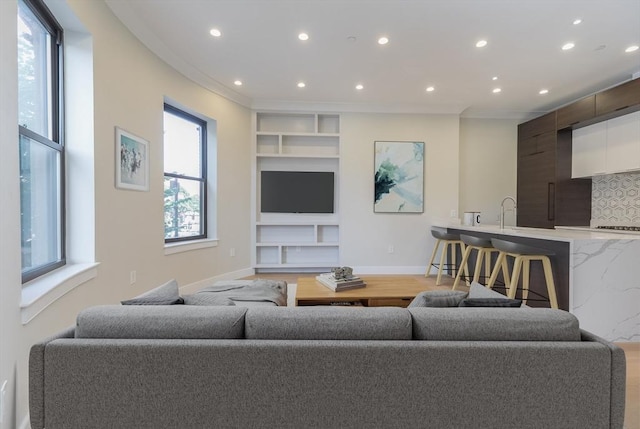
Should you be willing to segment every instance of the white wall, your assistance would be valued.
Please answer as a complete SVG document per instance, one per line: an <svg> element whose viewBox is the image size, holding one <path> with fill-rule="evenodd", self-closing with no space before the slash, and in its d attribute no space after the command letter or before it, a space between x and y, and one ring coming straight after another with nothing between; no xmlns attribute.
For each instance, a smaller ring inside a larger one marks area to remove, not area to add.
<svg viewBox="0 0 640 429"><path fill-rule="evenodd" d="M482 211L482 224L499 224L500 204L503 198L508 195L516 198L517 138L517 121L513 120L485 119L462 119L460 127L460 210L461 216L464 211ZM505 205L507 209L505 216L505 225L515 225L514 213L510 210L513 203L508 201Z"/></svg>

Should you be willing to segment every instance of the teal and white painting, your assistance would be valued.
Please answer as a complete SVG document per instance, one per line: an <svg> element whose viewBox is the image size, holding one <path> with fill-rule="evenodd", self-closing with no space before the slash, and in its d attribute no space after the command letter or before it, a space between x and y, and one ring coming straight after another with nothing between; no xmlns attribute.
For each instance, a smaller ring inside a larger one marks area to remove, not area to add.
<svg viewBox="0 0 640 429"><path fill-rule="evenodd" d="M409 142L375 141L375 166L374 213L423 213L424 187L424 142Z"/></svg>

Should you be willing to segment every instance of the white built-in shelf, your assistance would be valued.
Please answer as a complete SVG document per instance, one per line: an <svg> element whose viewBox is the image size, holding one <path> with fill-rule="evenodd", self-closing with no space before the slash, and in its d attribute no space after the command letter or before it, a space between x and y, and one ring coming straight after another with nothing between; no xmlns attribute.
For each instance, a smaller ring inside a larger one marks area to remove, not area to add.
<svg viewBox="0 0 640 429"><path fill-rule="evenodd" d="M335 207L337 208L340 148L340 118L337 114L256 112L255 117L255 163L256 167L255 200L256 207L254 229L252 233L255 251L253 264L255 268L278 269L326 268L339 265L339 229L338 214L312 216L292 214L275 214L271 213L266 216L260 212L260 172L266 170L293 171L334 171L336 180L336 196Z"/></svg>

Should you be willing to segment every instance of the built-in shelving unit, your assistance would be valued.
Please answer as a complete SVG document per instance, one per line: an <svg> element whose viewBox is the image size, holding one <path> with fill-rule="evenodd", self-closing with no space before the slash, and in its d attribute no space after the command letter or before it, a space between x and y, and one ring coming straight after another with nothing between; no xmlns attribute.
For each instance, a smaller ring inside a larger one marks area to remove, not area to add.
<svg viewBox="0 0 640 429"><path fill-rule="evenodd" d="M254 115L255 147L254 192L254 215L252 236L255 250L253 261L254 268L258 271L277 271L315 269L322 270L339 265L339 208L338 204L340 141L340 118L337 114L257 112ZM335 213L324 214L262 213L260 206L260 172L269 170L282 171L329 171L334 173Z"/></svg>

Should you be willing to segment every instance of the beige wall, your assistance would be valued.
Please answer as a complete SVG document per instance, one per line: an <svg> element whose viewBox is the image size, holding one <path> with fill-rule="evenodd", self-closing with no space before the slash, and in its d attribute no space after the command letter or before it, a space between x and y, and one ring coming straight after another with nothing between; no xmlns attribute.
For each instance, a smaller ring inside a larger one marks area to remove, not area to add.
<svg viewBox="0 0 640 429"><path fill-rule="evenodd" d="M73 323L79 310L94 304L115 303L175 277L182 286L203 280L245 272L250 268L251 130L251 111L192 83L154 56L125 29L101 1L67 0L67 4L90 34L93 51L93 140L86 143L94 154L95 192L95 258L100 264L97 277L64 295L26 325L20 321L20 262L16 106L16 2L0 1L1 108L0 145L1 208L0 215L0 381L9 380L7 404L10 411L5 419L5 428L20 427L27 415L27 361L29 348L33 343ZM451 210L477 209L495 217L501 196L515 193L515 123L511 121L469 120L450 115L352 114L341 115L340 208L341 263L376 272L422 272L433 244L428 228L434 220L448 220ZM164 96L218 121L217 247L165 256L162 232L162 108ZM425 141L425 211L421 214L373 214L373 142L377 140ZM114 129L115 125L146 139L151 145L151 184L149 192L117 191L114 186ZM137 284L129 286L129 271L137 270ZM236 249L236 256L231 258L229 248ZM388 254L389 245L394 246L394 253Z"/></svg>
<svg viewBox="0 0 640 429"><path fill-rule="evenodd" d="M461 216L464 211L480 211L482 215L482 222L486 224L499 224L500 204L503 198L508 195L516 198L517 136L517 121L513 120L485 119L461 119L460 131L460 210ZM513 211L507 211L505 217L505 225L515 225ZM509 202L504 205L510 209L513 203Z"/></svg>
<svg viewBox="0 0 640 429"><path fill-rule="evenodd" d="M92 37L94 78L94 140L85 143L93 146L95 178L95 258L100 264L97 277L75 289L56 301L24 327L20 319L20 263L17 152L17 98L15 84L16 2L2 1L2 42L2 128L2 216L0 305L2 344L2 363L0 367L0 382L10 379L10 390L16 389L16 413L12 413L4 420L7 428L20 426L28 412L27 381L27 361L30 344L71 324L79 310L93 304L119 302L175 277L181 285L248 269L250 262L250 207L251 114L248 109L210 92L183 77L152 54L127 31L101 1L68 0L68 5ZM162 121L164 96L217 121L218 174L217 247L165 256L163 236L163 186ZM120 191L114 187L114 129L115 125L150 141L150 192ZM137 283L129 286L129 272L137 270ZM8 394L8 406L13 409L13 393ZM230 257L230 247L236 248L236 257Z"/></svg>
<svg viewBox="0 0 640 429"><path fill-rule="evenodd" d="M357 267L360 272L421 272L426 264L432 243L429 228L433 219L448 220L450 211L458 209L458 197L459 117L450 115L354 114L343 114L341 118L340 219L341 264ZM375 140L398 141L419 141L425 143L425 185L424 214L387 214L373 213L374 144ZM394 253L388 253L389 246L393 246Z"/></svg>

